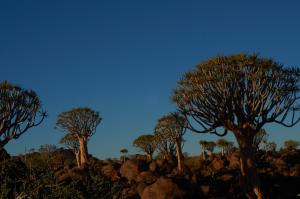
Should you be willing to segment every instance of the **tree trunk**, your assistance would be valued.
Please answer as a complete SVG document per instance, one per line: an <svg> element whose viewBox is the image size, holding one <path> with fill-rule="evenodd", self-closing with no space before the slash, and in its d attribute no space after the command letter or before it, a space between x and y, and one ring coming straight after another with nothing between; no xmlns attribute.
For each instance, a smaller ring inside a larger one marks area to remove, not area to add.
<svg viewBox="0 0 300 199"><path fill-rule="evenodd" d="M183 173L184 170L183 165L183 160L182 156L183 158L181 147L181 143L180 141L176 141L176 147L177 163L178 171L181 173Z"/></svg>
<svg viewBox="0 0 300 199"><path fill-rule="evenodd" d="M263 199L263 193L261 187L260 182L255 163L255 150L252 145L253 137L254 136L247 136L241 133L240 132L240 136L236 136L239 146L240 150L240 184L249 199Z"/></svg>
<svg viewBox="0 0 300 199"><path fill-rule="evenodd" d="M148 153L146 154L147 158L148 161L152 161L152 154Z"/></svg>
<svg viewBox="0 0 300 199"><path fill-rule="evenodd" d="M80 168L81 167L80 156L80 151L75 151L75 155L77 164L77 167Z"/></svg>
<svg viewBox="0 0 300 199"><path fill-rule="evenodd" d="M80 150L80 164L81 168L85 167L85 166L88 162L88 154L87 143L87 139L85 137L81 137L79 138Z"/></svg>

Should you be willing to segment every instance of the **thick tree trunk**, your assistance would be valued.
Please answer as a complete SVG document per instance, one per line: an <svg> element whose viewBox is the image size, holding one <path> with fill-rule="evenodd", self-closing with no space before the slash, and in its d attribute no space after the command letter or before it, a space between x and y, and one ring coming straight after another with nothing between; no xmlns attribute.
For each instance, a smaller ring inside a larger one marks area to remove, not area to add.
<svg viewBox="0 0 300 199"><path fill-rule="evenodd" d="M81 137L79 138L80 150L80 165L82 168L85 167L85 166L88 162L88 154L87 143L87 139L85 137Z"/></svg>
<svg viewBox="0 0 300 199"><path fill-rule="evenodd" d="M253 137L254 136L246 136L242 134L239 135L241 136L236 136L237 140L239 144L240 152L240 173L241 171L240 182L241 186L249 199L263 199L263 192L261 188L260 182L255 163L255 150L252 145Z"/></svg>
<svg viewBox="0 0 300 199"><path fill-rule="evenodd" d="M181 174L184 170L183 165L183 157L181 147L181 143L180 141L176 141L176 147L177 163L178 170Z"/></svg>

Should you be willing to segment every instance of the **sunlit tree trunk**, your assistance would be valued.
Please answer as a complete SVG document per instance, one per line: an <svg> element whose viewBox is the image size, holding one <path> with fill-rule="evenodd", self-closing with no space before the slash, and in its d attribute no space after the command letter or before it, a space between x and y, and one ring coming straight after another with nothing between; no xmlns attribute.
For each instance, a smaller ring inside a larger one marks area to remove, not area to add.
<svg viewBox="0 0 300 199"><path fill-rule="evenodd" d="M260 182L255 163L255 150L252 145L253 139L253 134L248 133L248 137L246 134L240 133L236 133L235 135L237 139L239 145L240 151L240 183L242 188L243 186L246 196L250 199L263 199L263 191L262 191Z"/></svg>
<svg viewBox="0 0 300 199"><path fill-rule="evenodd" d="M181 147L181 143L180 141L176 141L176 147L177 163L178 171L181 172L183 172L184 168L183 167L183 157Z"/></svg>
<svg viewBox="0 0 300 199"><path fill-rule="evenodd" d="M87 139L84 137L79 137L80 151L80 165L81 167L85 167L85 166L88 162L88 154L87 143Z"/></svg>
<svg viewBox="0 0 300 199"><path fill-rule="evenodd" d="M77 164L77 167L80 168L81 167L80 156L80 151L78 150L79 151L75 151L75 155Z"/></svg>
<svg viewBox="0 0 300 199"><path fill-rule="evenodd" d="M153 157L152 159L152 154L148 153L146 154L147 158L148 161L152 161Z"/></svg>

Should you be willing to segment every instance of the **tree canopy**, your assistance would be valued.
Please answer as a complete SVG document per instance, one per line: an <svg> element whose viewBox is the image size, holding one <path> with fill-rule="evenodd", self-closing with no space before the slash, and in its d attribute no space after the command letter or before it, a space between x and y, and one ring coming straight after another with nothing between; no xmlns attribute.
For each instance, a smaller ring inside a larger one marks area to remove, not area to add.
<svg viewBox="0 0 300 199"><path fill-rule="evenodd" d="M178 83L178 86L174 93L173 100L178 105L179 111L188 118L189 123L188 127L195 132L202 133L213 133L222 136L227 134L228 130L235 131L242 129L250 129L257 132L267 123L275 122L288 127L295 125L300 119L295 115L298 111L298 85L300 73L298 68L292 68L284 67L280 64L270 59L261 58L256 55L239 54L231 56L223 56L215 57L198 65L196 70L186 73ZM289 124L286 119L290 112L291 120ZM194 126L192 120L201 126L199 128ZM221 133L217 131L220 127L225 130Z"/></svg>
<svg viewBox="0 0 300 199"><path fill-rule="evenodd" d="M41 103L36 93L32 90L27 90L20 87L16 85L11 84L6 81L0 83L0 148L5 146L10 140L19 138L23 134L30 128L37 126L43 121L46 116L46 112L41 110Z"/></svg>

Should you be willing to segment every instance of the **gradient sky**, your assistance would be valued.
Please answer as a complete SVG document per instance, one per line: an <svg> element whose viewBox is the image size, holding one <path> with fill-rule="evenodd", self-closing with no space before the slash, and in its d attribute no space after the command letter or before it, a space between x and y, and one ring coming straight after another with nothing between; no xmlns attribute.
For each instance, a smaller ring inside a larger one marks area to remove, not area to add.
<svg viewBox="0 0 300 199"><path fill-rule="evenodd" d="M27 1L1 0L0 5L0 80L5 80L36 91L50 116L38 127L31 129L17 140L11 141L6 147L11 154L24 153L25 149L38 148L42 144L57 144L63 134L53 129L59 113L75 107L87 106L100 112L103 120L89 143L89 152L99 158L118 157L121 148L128 148L130 153L138 152L132 147L132 141L139 135L152 132L158 118L163 115L175 110L170 98L177 81L183 73L194 68L196 64L210 57L222 54L226 55L241 52L258 52L261 56L272 57L287 66L300 65L300 5L299 1L229 1L185 1L181 0L159 1L154 0L148 1L139 0L101 1L25 0ZM269 125L267 129L271 141L275 141L279 144L288 139L300 140L300 124L292 128L284 128L277 125ZM192 154L200 154L199 139L214 140L217 136L197 134L189 132L185 135L186 142L183 150ZM230 134L227 139L233 139Z"/></svg>

